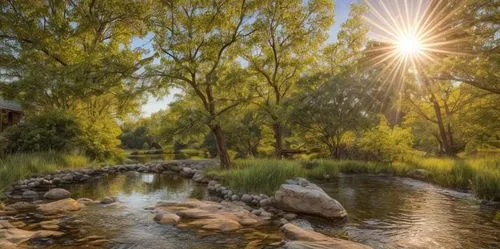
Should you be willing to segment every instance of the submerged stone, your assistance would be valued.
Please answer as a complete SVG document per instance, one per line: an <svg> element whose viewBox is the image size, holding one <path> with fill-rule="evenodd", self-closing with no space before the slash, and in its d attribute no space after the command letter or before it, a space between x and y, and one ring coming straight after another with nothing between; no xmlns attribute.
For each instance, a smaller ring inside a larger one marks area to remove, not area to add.
<svg viewBox="0 0 500 249"><path fill-rule="evenodd" d="M329 249L333 248L338 249L369 249L372 247L358 243L346 240L330 237L317 232L304 230L299 227L289 223L284 225L281 229L287 241L283 247L287 249Z"/></svg>

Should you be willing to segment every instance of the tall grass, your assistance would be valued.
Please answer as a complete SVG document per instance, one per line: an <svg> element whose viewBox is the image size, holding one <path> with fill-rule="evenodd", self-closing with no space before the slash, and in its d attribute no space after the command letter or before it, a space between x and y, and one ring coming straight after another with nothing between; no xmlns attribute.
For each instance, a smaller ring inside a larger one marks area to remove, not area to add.
<svg viewBox="0 0 500 249"><path fill-rule="evenodd" d="M89 165L89 160L83 156L62 154L54 152L47 152L43 153L31 153L27 154L21 153L7 156L6 158L0 159L0 196L2 195L6 187L19 180L24 179L32 175L54 171L62 169L81 168L85 167Z"/></svg>
<svg viewBox="0 0 500 249"><path fill-rule="evenodd" d="M258 159L252 160L239 160L235 162L235 167L227 170L214 169L210 169L205 173L209 176L220 178L221 182L235 190L246 193L261 193L272 194L283 183L288 179L296 177L302 177L306 176L306 169L297 161L278 160Z"/></svg>
<svg viewBox="0 0 500 249"><path fill-rule="evenodd" d="M485 158L461 160L457 159L415 157L404 162L386 163L355 161L320 160L306 161L272 160L261 159L236 161L234 168L226 170L211 169L208 175L219 177L223 183L238 191L262 193L272 193L287 179L299 176L322 179L326 176L335 176L340 173L355 174L359 173L382 174L388 174L398 176L411 176L416 169L424 169L427 173L420 179L446 187L464 191L471 191L479 198L483 199L500 201L500 158Z"/></svg>

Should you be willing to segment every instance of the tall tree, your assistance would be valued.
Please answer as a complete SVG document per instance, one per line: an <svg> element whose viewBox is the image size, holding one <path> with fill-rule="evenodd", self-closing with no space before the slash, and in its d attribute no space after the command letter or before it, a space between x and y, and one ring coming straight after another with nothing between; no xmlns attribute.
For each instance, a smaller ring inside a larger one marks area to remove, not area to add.
<svg viewBox="0 0 500 249"><path fill-rule="evenodd" d="M205 124L209 127L216 139L221 166L225 168L230 167L231 163L219 118L223 114L240 104L245 97L237 96L239 89L235 84L243 82L240 73L231 73L230 63L236 64L235 60L236 54L232 47L243 37L249 36L253 31L250 26L255 5L255 2L248 0L231 1L227 0L206 1L202 0L194 1L166 0L155 8L152 23L155 34L155 47L160 57L161 64L152 71L161 77L160 85L164 86L175 85L183 89L188 94L195 97L202 107L203 112L208 116Z"/></svg>
<svg viewBox="0 0 500 249"><path fill-rule="evenodd" d="M326 32L333 21L333 1L327 0L265 0L259 12L255 24L257 34L248 41L248 46L244 57L252 70L259 74L263 83L255 90L261 98L261 103L268 114L272 128L274 132L276 157L280 158L283 150L283 130L284 116L283 104L293 91L297 79L316 54L322 43L326 38Z"/></svg>

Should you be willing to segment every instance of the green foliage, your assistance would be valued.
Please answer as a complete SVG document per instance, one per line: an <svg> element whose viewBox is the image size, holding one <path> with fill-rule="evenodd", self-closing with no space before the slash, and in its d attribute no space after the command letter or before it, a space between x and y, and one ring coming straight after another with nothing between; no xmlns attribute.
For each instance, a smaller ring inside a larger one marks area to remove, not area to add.
<svg viewBox="0 0 500 249"><path fill-rule="evenodd" d="M121 140L121 144L124 148L133 149L145 149L147 150L154 146L155 143L154 138L150 133L148 125L140 125L134 128L130 128L123 131L119 138ZM147 145L147 148L144 148L144 145Z"/></svg>
<svg viewBox="0 0 500 249"><path fill-rule="evenodd" d="M222 182L235 190L245 193L260 193L273 194L285 180L295 177L300 177L305 176L305 169L301 166L299 162L294 161L261 159L257 159L253 160L239 160L235 161L236 167L227 170L213 169L209 169L206 173L207 175L221 178Z"/></svg>
<svg viewBox="0 0 500 249"><path fill-rule="evenodd" d="M1 145L3 149L6 153L57 151L62 152L78 152L93 159L104 160L110 158L118 158L121 152L117 147L119 143L118 137L121 131L114 120L108 119L102 119L91 122L87 119L83 118L64 112L54 111L56 112L48 112L30 116L23 122L15 126L10 127L2 134Z"/></svg>
<svg viewBox="0 0 500 249"><path fill-rule="evenodd" d="M89 167L89 160L85 157L52 152L45 152L41 153L30 153L28 154L22 153L10 155L0 160L0 195L4 193L4 189L16 181L27 178L31 175L50 172L63 169Z"/></svg>
<svg viewBox="0 0 500 249"><path fill-rule="evenodd" d="M29 117L21 123L15 126L10 127L1 134L1 146L5 153L10 153L48 151L70 151L80 146L79 136L83 133L81 129L73 116L60 112L51 112Z"/></svg>
<svg viewBox="0 0 500 249"><path fill-rule="evenodd" d="M118 160L122 151L118 147L120 141L118 138L121 133L121 129L114 120L107 118L91 121L91 120L79 118L78 121L83 132L80 137L83 151L87 156L93 159L102 160L110 158Z"/></svg>
<svg viewBox="0 0 500 249"><path fill-rule="evenodd" d="M206 171L207 175L218 178L225 184L238 191L247 192L273 194L285 180L295 177L307 177L317 179L322 179L334 177L340 173L349 174L387 174L397 176L412 176L415 169L425 169L428 173L422 180L432 182L445 187L466 191L472 191L478 198L498 201L500 190L500 161L497 157L462 160L435 158L411 157L403 162L399 161L391 163L344 160L325 160L301 161L256 159L248 160L237 160L235 168L224 170L213 168Z"/></svg>
<svg viewBox="0 0 500 249"><path fill-rule="evenodd" d="M308 147L315 144L319 144L332 158L337 158L346 157L348 147L352 147L354 138L354 133L367 125L370 117L369 112L370 107L368 101L367 90L364 84L352 78L343 76L332 76L329 74L317 74L311 77L305 77L301 83L303 86L301 93L296 95L293 100L290 115L290 122L294 124ZM320 84L315 88L311 86L315 84Z"/></svg>
<svg viewBox="0 0 500 249"><path fill-rule="evenodd" d="M398 126L390 127L386 119L382 116L380 116L379 124L375 127L363 133L362 137L359 142L361 149L373 155L377 161L391 162L402 159L411 152L412 141L413 137L410 130Z"/></svg>
<svg viewBox="0 0 500 249"><path fill-rule="evenodd" d="M285 123L287 110L286 101L297 90L295 86L297 80L314 60L316 53L326 39L327 31L333 20L333 2L326 0L283 0L273 1L264 1L253 24L256 34L246 40L242 49L244 58L249 64L249 69L260 78L255 90L260 100L258 104L265 115L268 126L273 129L275 144L275 155L281 158L281 150L284 149L283 140L286 127Z"/></svg>
<svg viewBox="0 0 500 249"><path fill-rule="evenodd" d="M187 149L182 149L178 151L175 155L175 159L200 159L207 158L207 151L202 149L195 149L185 148Z"/></svg>
<svg viewBox="0 0 500 249"><path fill-rule="evenodd" d="M147 31L145 22L151 6L149 1L120 0L98 1L81 0L77 1L54 1L21 0L17 1L0 2L0 66L2 70L0 81L9 84L2 84L1 89L4 95L19 101L31 109L44 110L75 108L78 102L88 103L92 98L104 95L119 95L120 88L132 91L137 82L132 80L124 81L149 60L140 61L142 55L145 51L131 49L131 39L135 36L145 35ZM117 97L116 101L124 102L130 99Z"/></svg>

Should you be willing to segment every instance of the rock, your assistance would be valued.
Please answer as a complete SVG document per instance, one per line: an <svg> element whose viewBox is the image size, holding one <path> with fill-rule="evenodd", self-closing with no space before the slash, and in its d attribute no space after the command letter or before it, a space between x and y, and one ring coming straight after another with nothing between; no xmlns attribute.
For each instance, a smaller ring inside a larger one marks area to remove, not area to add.
<svg viewBox="0 0 500 249"><path fill-rule="evenodd" d="M115 202L116 200L116 198L112 197L104 197L101 201L100 203L103 204L110 204Z"/></svg>
<svg viewBox="0 0 500 249"><path fill-rule="evenodd" d="M68 174L64 175L61 179L63 182L70 183L73 181L74 177L72 174Z"/></svg>
<svg viewBox="0 0 500 249"><path fill-rule="evenodd" d="M371 248L371 247L351 241L329 237L320 233L312 231L307 231L300 228L290 223L288 223L281 227L281 230L284 234L285 238L287 241L283 247L289 249L328 249L332 248L341 249L367 249Z"/></svg>
<svg viewBox="0 0 500 249"><path fill-rule="evenodd" d="M243 227L242 226L237 220L222 218L223 217L219 218L201 219L188 223L189 225L197 227L201 227L201 229L210 230L217 230L223 232L228 232L237 230Z"/></svg>
<svg viewBox="0 0 500 249"><path fill-rule="evenodd" d="M268 224L267 219L261 218L250 212L251 208L247 206L242 202L231 202L223 201L219 203L210 201L187 200L183 202L159 202L156 207L155 212L159 213L155 218L156 221L163 219L165 215L174 213L181 218L177 223L179 228L192 227L210 231L231 232L242 228L246 226L257 226L261 224Z"/></svg>
<svg viewBox="0 0 500 249"><path fill-rule="evenodd" d="M28 211L36 209L36 205L32 203L26 202L17 202L13 204L7 206L7 210L8 209L19 211Z"/></svg>
<svg viewBox="0 0 500 249"><path fill-rule="evenodd" d="M284 218L286 218L284 219L291 221L289 220L294 220L297 216L297 214L291 213L287 213L282 217Z"/></svg>
<svg viewBox="0 0 500 249"><path fill-rule="evenodd" d="M88 242L88 244L94 246L98 246L106 244L110 242L109 240L103 239L98 239L100 240L95 240Z"/></svg>
<svg viewBox="0 0 500 249"><path fill-rule="evenodd" d="M101 203L99 201L95 201L91 199L87 198L80 198L76 200L81 204L89 206L87 205L93 205Z"/></svg>
<svg viewBox="0 0 500 249"><path fill-rule="evenodd" d="M266 199L261 199L259 203L259 205L263 207L268 206L272 204L272 202L270 198L264 198Z"/></svg>
<svg viewBox="0 0 500 249"><path fill-rule="evenodd" d="M206 180L205 181L205 177L201 172L197 172L193 175L192 179L196 182L205 182Z"/></svg>
<svg viewBox="0 0 500 249"><path fill-rule="evenodd" d="M282 226L288 223L288 220L283 218L282 217L279 221L279 225Z"/></svg>
<svg viewBox="0 0 500 249"><path fill-rule="evenodd" d="M31 190L27 190L22 193L22 197L25 199L30 199L35 200L39 198L39 196L37 192Z"/></svg>
<svg viewBox="0 0 500 249"><path fill-rule="evenodd" d="M72 211L77 211L81 209L81 204L75 200L70 198L66 198L68 199L64 199L49 203L45 204L42 204L38 206L39 211L45 214L55 214L64 213Z"/></svg>
<svg viewBox="0 0 500 249"><path fill-rule="evenodd" d="M234 194L231 196L231 200L234 201L239 201L240 199L238 195Z"/></svg>
<svg viewBox="0 0 500 249"><path fill-rule="evenodd" d="M6 241L0 240L0 249L16 249L18 248L16 244Z"/></svg>
<svg viewBox="0 0 500 249"><path fill-rule="evenodd" d="M41 230L37 231L29 231L16 228L11 225L6 221L0 221L0 248L9 248L8 246L19 244L32 239L35 239L51 237L61 237L64 233L56 231Z"/></svg>
<svg viewBox="0 0 500 249"><path fill-rule="evenodd" d="M175 224L179 223L180 219L180 218L178 215L170 213L164 213L162 214L157 214L154 218L155 221L160 224Z"/></svg>
<svg viewBox="0 0 500 249"><path fill-rule="evenodd" d="M256 209L252 211L253 214L259 216L261 215L262 211L258 209Z"/></svg>
<svg viewBox="0 0 500 249"><path fill-rule="evenodd" d="M68 198L71 196L71 192L61 188L56 188L49 190L46 194L45 192L44 198L48 199L57 200Z"/></svg>
<svg viewBox="0 0 500 249"><path fill-rule="evenodd" d="M242 201L246 203L250 203L252 201L252 197L251 196L247 194L243 194L241 198L241 202Z"/></svg>
<svg viewBox="0 0 500 249"><path fill-rule="evenodd" d="M298 178L298 179L291 181L290 180L283 184L275 194L275 203L277 207L287 211L296 212L320 216L331 219L347 217L347 213L346 211L339 202L332 198L318 186L302 178Z"/></svg>

